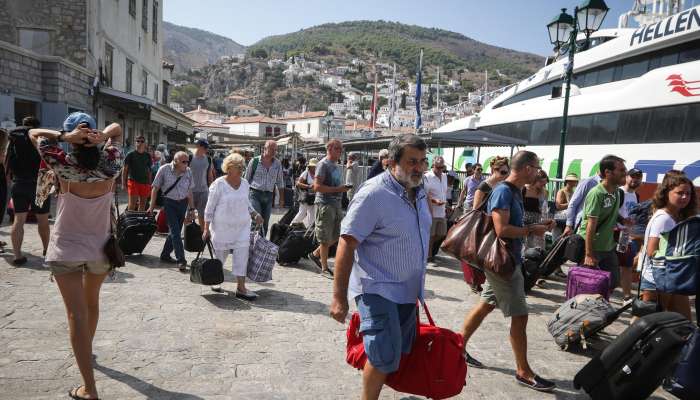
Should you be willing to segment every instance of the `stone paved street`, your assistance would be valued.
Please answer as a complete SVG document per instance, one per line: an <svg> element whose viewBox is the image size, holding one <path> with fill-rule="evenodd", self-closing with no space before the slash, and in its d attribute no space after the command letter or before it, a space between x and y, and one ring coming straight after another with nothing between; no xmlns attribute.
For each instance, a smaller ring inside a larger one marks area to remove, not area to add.
<svg viewBox="0 0 700 400"><path fill-rule="evenodd" d="M127 266L102 287L101 317L94 345L97 383L102 399L357 399L361 384L360 373L344 363L345 327L327 317L333 282L318 274L312 263L305 259L296 267L276 267L273 282L250 285L260 296L256 302L246 302L229 295L234 288L228 267L226 294L217 294L204 287L190 283L188 277L173 267L161 265L157 257L165 238L156 236L148 246L146 254L129 258ZM71 352L63 303L40 258L32 256L24 267L17 268L10 265L9 249L0 260L0 399L63 399L68 389L80 384L80 377ZM509 322L496 310L472 339L469 350L489 367L482 370L470 369L465 389L459 399L571 399L588 398L571 387L572 376L591 356L560 351L546 331L546 322L563 298L564 281L548 281L546 289L538 289L530 296L529 353L534 369L543 376L556 380L559 388L554 394L542 394L518 386L513 379L514 363L508 340ZM458 330L464 314L478 299L464 284L458 264L447 257L438 257L437 265L429 265L426 286L428 303L438 325ZM32 255L42 254L35 225L28 225L25 249ZM626 316L606 330L611 333L619 333L629 321ZM416 399L387 389L382 393L385 399ZM0 239L9 242L9 226L0 227ZM656 395L667 398L661 390Z"/></svg>

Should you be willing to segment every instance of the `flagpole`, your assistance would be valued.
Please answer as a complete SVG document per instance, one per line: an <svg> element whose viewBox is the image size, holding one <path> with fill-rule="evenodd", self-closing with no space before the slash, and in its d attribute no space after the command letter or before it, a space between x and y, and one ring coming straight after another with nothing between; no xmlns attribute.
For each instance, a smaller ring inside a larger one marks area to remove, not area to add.
<svg viewBox="0 0 700 400"><path fill-rule="evenodd" d="M422 123L421 118L421 105L422 73L422 69L423 49L421 49L419 59L419 66L417 75L416 92L416 112L417 112L415 124L415 133L418 134L418 131Z"/></svg>
<svg viewBox="0 0 700 400"><path fill-rule="evenodd" d="M390 110L389 119L389 131L391 132L393 129L393 123L396 105L395 106L396 83L396 66L394 62L393 67L393 74L392 78L391 97Z"/></svg>

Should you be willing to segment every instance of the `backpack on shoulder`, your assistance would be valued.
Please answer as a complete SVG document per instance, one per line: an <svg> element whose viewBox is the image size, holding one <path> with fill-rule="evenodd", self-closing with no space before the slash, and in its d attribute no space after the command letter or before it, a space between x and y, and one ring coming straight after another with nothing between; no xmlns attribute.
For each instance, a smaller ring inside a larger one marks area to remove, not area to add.
<svg viewBox="0 0 700 400"><path fill-rule="evenodd" d="M8 134L8 145L6 157L6 164L8 175L17 178L36 181L39 167L41 159L37 150L31 141L28 134L30 128L23 126L12 129Z"/></svg>

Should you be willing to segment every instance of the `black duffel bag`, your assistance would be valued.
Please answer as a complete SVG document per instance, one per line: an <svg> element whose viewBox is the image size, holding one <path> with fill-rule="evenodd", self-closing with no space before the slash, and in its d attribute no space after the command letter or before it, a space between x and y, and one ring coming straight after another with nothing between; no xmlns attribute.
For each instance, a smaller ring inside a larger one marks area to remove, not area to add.
<svg viewBox="0 0 700 400"><path fill-rule="evenodd" d="M580 265L585 257L585 239L576 233L573 233L567 237L566 241L564 254L564 258L575 263L575 264Z"/></svg>
<svg viewBox="0 0 700 400"><path fill-rule="evenodd" d="M185 225L184 232L184 249L189 252L203 252L205 245L205 243L202 237L203 232L201 227L197 223L193 221L192 223Z"/></svg>
<svg viewBox="0 0 700 400"><path fill-rule="evenodd" d="M224 282L223 266L222 262L214 257L211 242L207 240L206 245L210 254L211 259L200 258L201 252L198 252L196 259L191 262L190 277L191 282L206 285L218 285Z"/></svg>

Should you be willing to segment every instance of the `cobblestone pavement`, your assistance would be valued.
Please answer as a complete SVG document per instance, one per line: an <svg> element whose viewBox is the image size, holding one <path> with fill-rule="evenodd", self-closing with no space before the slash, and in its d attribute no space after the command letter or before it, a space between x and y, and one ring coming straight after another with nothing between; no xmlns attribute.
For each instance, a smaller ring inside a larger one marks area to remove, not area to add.
<svg viewBox="0 0 700 400"><path fill-rule="evenodd" d="M94 344L96 376L101 399L342 399L357 398L361 385L361 374L344 363L345 327L327 317L333 282L318 274L312 263L305 259L296 267L275 267L273 282L249 285L261 295L256 302L241 301L230 294L234 289L229 264L224 287L226 294L212 293L209 288L190 283L187 275L170 266L160 265L158 257L164 238L155 236L144 255L129 258L127 266L103 286L100 321ZM81 382L70 348L64 309L58 290L38 257L30 255L28 264L18 268L8 264L12 257L7 251L0 260L0 399L48 399L67 398L66 391ZM514 363L508 340L509 321L497 311L487 318L470 342L470 351L487 365L488 369L469 369L466 388L458 398L511 399L571 399L588 398L572 387L572 378L592 354L573 354L559 350L546 330L546 322L563 298L564 281L547 281L545 289L537 288L530 297L529 357L536 372L557 382L559 388L554 394L543 394L518 386L513 379ZM437 258L437 265L428 265L426 300L438 325L458 330L465 312L479 299L466 288L457 262L445 256ZM25 249L32 255L42 254L35 226L28 225ZM386 399L417 399L385 388L382 396ZM617 334L630 322L626 316L606 330ZM0 227L0 239L9 242L9 226ZM658 389L657 396L670 399Z"/></svg>

